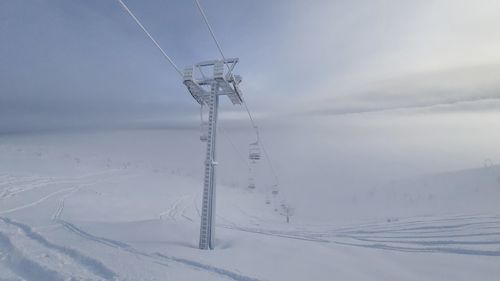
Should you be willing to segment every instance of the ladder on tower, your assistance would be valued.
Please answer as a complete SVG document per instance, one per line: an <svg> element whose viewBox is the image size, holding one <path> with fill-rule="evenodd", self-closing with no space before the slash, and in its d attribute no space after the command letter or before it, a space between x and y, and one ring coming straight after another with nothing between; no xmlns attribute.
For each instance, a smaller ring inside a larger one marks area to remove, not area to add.
<svg viewBox="0 0 500 281"><path fill-rule="evenodd" d="M217 111L218 105L218 96L214 93L208 97L209 116L207 132L206 151L204 177L201 222L199 247L202 249L213 249L214 241L215 209L215 178L216 152L215 142L216 138ZM213 84L212 91L216 91L218 82Z"/></svg>

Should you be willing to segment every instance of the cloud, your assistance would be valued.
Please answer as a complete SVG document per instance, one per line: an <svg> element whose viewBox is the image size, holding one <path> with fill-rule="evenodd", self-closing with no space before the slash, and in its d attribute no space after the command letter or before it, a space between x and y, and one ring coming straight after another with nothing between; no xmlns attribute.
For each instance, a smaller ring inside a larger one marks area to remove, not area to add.
<svg viewBox="0 0 500 281"><path fill-rule="evenodd" d="M297 107L298 111L302 110L307 113L330 115L349 114L395 110L419 109L430 108L437 110L448 110L453 107L479 111L485 109L484 105L491 103L494 108L500 98L500 82L497 77L500 77L500 65L492 64L461 68L457 68L413 74L359 85L345 90L341 93L312 102L307 108ZM466 104L480 104L484 106L479 107L473 106L463 106Z"/></svg>
<svg viewBox="0 0 500 281"><path fill-rule="evenodd" d="M235 71L243 76L242 88L251 109L262 116L308 112L348 112L382 110L497 97L495 81L480 78L499 74L496 68L472 67L500 61L500 41L496 28L500 22L495 12L500 7L497 1L396 1L256 1L204 0L206 11L227 56L240 56L240 63ZM198 109L175 72L141 31L115 1L94 0L70 2L63 0L38 0L28 2L0 1L0 36L5 44L0 44L0 102L1 114L0 129L14 126L12 120L21 120L15 126L31 128L42 121L59 126L77 126L79 122L122 124L141 122L170 122L184 118L194 121ZM220 57L193 3L189 1L144 1L128 0L127 4L167 52L181 68L199 61ZM466 74L442 74L442 69L460 69L471 68ZM224 105L223 110L234 111L238 109Z"/></svg>

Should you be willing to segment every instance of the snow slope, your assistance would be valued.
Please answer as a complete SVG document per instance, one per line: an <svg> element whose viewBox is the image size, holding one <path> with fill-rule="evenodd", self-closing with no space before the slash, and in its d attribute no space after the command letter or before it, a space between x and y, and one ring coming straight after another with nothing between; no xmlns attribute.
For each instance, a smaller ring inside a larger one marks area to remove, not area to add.
<svg viewBox="0 0 500 281"><path fill-rule="evenodd" d="M433 175L376 186L367 192L346 194L341 205L315 207L338 212L369 205L370 215L360 215L349 223L319 222L301 219L301 210L297 208L291 224L286 224L275 208L279 207L279 200L266 204L267 194L259 190L249 191L221 167L217 201L217 248L213 251L197 250L201 187L202 147L197 141L195 131L138 131L118 132L103 133L3 136L0 140L0 280L331 280L497 280L500 275L500 209L497 203L500 198L500 170L498 166Z"/></svg>

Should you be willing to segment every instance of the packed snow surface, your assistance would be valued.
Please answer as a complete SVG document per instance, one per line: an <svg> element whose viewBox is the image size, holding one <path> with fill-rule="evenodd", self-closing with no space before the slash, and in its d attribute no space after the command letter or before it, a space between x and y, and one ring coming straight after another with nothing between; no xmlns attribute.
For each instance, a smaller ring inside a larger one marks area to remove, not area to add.
<svg viewBox="0 0 500 281"><path fill-rule="evenodd" d="M301 209L297 208L290 224L286 224L279 210L281 201L271 196L271 204L266 204L270 194L260 190L248 190L243 182L234 181L220 170L217 198L217 245L214 251L202 251L197 248L198 241L203 149L194 136L168 132L140 132L37 136L32 135L1 137L0 148L0 280L234 280L238 281L275 280L499 280L500 270L500 169L496 166L447 173L391 182L386 185L366 188L366 192L357 191L341 198L336 206L310 206L314 210L347 214L360 206L374 211L369 215L352 217L348 221L315 221L301 216ZM178 149L176 144L189 142L188 149Z"/></svg>

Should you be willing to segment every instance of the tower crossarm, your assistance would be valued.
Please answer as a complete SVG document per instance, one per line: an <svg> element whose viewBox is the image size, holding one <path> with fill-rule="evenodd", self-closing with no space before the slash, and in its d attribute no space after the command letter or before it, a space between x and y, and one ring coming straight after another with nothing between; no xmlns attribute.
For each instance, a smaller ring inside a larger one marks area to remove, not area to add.
<svg viewBox="0 0 500 281"><path fill-rule="evenodd" d="M193 67L189 67L184 70L183 79L183 84L185 85L192 96L199 104L203 104L206 100L209 94L210 93L206 90L194 79L193 74Z"/></svg>
<svg viewBox="0 0 500 281"><path fill-rule="evenodd" d="M233 104L242 104L242 93L238 86L242 79L240 75L233 75L232 72L239 58L230 58L223 60L211 60L198 63L193 67L189 67L184 70L183 79L183 83L196 101L200 104L206 102L210 93L209 88L215 82L219 88L216 95L226 95ZM213 69L213 76L207 76L202 70L210 67ZM199 78L195 77L195 71L202 75Z"/></svg>

